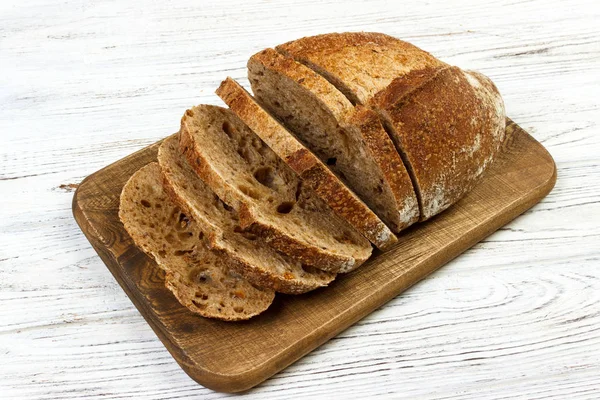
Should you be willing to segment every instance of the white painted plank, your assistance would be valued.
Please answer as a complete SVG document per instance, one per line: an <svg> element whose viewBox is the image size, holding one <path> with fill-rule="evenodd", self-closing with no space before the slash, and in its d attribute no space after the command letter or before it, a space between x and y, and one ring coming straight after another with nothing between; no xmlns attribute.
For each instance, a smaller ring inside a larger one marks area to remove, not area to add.
<svg viewBox="0 0 600 400"><path fill-rule="evenodd" d="M204 102L222 104L212 92L226 75L245 80L245 60L257 50L302 36L333 31L379 30L410 41L450 63L482 71L494 79L504 96L509 115L545 145L557 161L559 178L555 190L539 205L410 290L249 393L250 398L305 398L309 396L344 398L600 398L600 172L600 101L600 13L594 1L508 1L470 2L312 1L126 2L39 1L0 4L0 257L0 398L176 398L201 396L210 399L230 397L198 386L177 366L80 233L71 215L72 185L100 168L177 130L184 108Z"/></svg>

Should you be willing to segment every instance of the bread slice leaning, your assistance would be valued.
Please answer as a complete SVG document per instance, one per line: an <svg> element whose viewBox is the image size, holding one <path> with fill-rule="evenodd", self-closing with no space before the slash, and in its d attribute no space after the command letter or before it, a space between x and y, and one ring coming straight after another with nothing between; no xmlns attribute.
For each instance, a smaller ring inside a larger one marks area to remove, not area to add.
<svg viewBox="0 0 600 400"><path fill-rule="evenodd" d="M187 111L182 119L180 135L180 147L191 165L202 179L226 203L239 212L241 229L246 229L263 238L273 247L306 265L333 272L347 272L359 266L370 256L372 249L368 241L340 218L308 187L302 183L295 173L230 110L213 106L201 105Z"/></svg>
<svg viewBox="0 0 600 400"><path fill-rule="evenodd" d="M230 108L280 157L301 177L303 181L315 191L335 212L380 249L386 249L398 241L393 233L369 207L355 194L321 161L272 116L256 102L252 96L234 80L228 78L217 88L217 93Z"/></svg>
<svg viewBox="0 0 600 400"><path fill-rule="evenodd" d="M354 107L346 97L324 78L309 68L271 49L266 49L252 56L248 62L248 75L255 97L269 112L277 117L304 144L334 171L393 231L397 232L419 220L419 208L413 185L400 156L375 111L361 106Z"/></svg>
<svg viewBox="0 0 600 400"><path fill-rule="evenodd" d="M129 234L137 245L146 253L154 258L158 266L166 272L165 281L166 286L175 296L179 302L193 312L206 317L231 321L248 319L266 310L274 299L274 291L255 287L230 268L231 260L226 255L208 249L201 239L203 233L199 226L185 214L171 201L163 190L158 163L151 163L137 171L124 186L120 199L119 216Z"/></svg>
<svg viewBox="0 0 600 400"><path fill-rule="evenodd" d="M197 225L201 227L210 246L228 255L231 260L231 267L255 285L290 294L299 294L325 286L335 278L335 274L303 266L301 262L278 253L263 240L256 235L243 229L237 212L222 202L219 198L196 174L180 151L179 146L179 137L175 135L166 139L159 148L158 157L162 172L164 188L171 199L193 218Z"/></svg>

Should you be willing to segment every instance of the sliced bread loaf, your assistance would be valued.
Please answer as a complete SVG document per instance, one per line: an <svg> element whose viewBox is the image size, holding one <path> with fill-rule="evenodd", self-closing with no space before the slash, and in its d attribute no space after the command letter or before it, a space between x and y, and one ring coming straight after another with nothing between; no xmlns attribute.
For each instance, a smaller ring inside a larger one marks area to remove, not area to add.
<svg viewBox="0 0 600 400"><path fill-rule="evenodd" d="M232 321L249 319L267 309L274 299L274 291L255 287L231 269L231 259L225 255L208 249L201 239L203 231L169 199L162 186L159 166L154 162L138 170L129 180L124 187L121 195L119 216L129 234L137 245L146 253L154 258L158 266L166 272L165 283L181 304L193 312L206 317Z"/></svg>
<svg viewBox="0 0 600 400"><path fill-rule="evenodd" d="M159 148L158 159L162 170L164 187L172 200L194 219L197 225L201 227L210 246L225 253L234 261L231 265L236 271L258 286L290 294L300 294L326 285L334 279L335 274L304 266L300 261L295 261L277 252L258 236L242 228L238 213L232 208L223 203L219 198L196 174L180 151L179 146L179 137L175 135L166 139Z"/></svg>
<svg viewBox="0 0 600 400"><path fill-rule="evenodd" d="M240 226L263 238L273 247L306 265L333 272L347 272L362 264L370 256L372 249L368 241L334 213L308 186L304 185L294 172L230 110L219 107L203 105L187 110L181 121L180 146L188 161L202 179L224 202L239 212Z"/></svg>
<svg viewBox="0 0 600 400"><path fill-rule="evenodd" d="M430 54L411 44L385 34L364 32L351 32L349 33L332 33L302 38L277 46L275 50L290 56L314 70L323 76L340 90L355 104L366 104L375 94L384 89L395 79L413 70L443 66L446 64Z"/></svg>
<svg viewBox="0 0 600 400"><path fill-rule="evenodd" d="M255 97L269 112L277 117L304 144L325 162L395 233L419 220L419 207L412 183L394 144L384 129L376 112L361 106L354 107L347 98L323 77L307 67L271 49L266 49L252 56L248 63L248 75Z"/></svg>
<svg viewBox="0 0 600 400"><path fill-rule="evenodd" d="M333 174L325 164L321 161L272 116L256 102L252 96L234 80L228 78L217 88L217 93L232 110L280 157L300 176L305 183L309 186L341 217L349 223L380 249L385 249L397 242L397 238L373 211L337 177Z"/></svg>
<svg viewBox="0 0 600 400"><path fill-rule="evenodd" d="M451 67L415 46L389 36L377 33L336 33L304 38L278 46L277 50L312 68L332 83L356 104L363 104L378 111L411 176L420 205L420 219L425 220L444 210L457 201L475 185L482 173L493 160L504 137L505 115L501 97L492 82L481 74L463 71L456 67Z"/></svg>
<svg viewBox="0 0 600 400"><path fill-rule="evenodd" d="M494 159L504 138L506 117L502 98L491 80L483 75L472 71L464 71L456 67L440 67L440 68L417 70L394 80L387 88L373 97L371 104L379 110L392 138L402 152L416 184L422 205L421 218L425 220L448 208L471 190Z"/></svg>

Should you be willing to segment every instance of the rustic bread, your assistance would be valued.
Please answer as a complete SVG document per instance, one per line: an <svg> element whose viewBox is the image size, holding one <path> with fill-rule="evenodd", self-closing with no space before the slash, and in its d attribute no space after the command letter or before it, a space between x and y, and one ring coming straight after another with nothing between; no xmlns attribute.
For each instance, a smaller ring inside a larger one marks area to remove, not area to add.
<svg viewBox="0 0 600 400"><path fill-rule="evenodd" d="M389 36L377 33L336 33L304 38L278 46L277 50L312 68L331 82L353 102L365 105L379 112L386 128L403 159L413 182L420 206L420 219L425 220L448 208L472 188L495 156L504 137L505 115L502 100L496 88L489 79L480 74L462 71L456 67L451 67L415 46Z"/></svg>
<svg viewBox="0 0 600 400"><path fill-rule="evenodd" d="M158 158L163 176L163 185L168 195L187 213L191 216L204 233L209 246L226 254L234 261L230 266L255 285L290 294L297 294L309 291L326 285L334 279L335 274L306 267L300 262L278 253L263 240L252 233L242 229L238 213L221 201L217 195L202 181L188 163L179 148L179 137L175 135L166 139L159 148Z"/></svg>
<svg viewBox="0 0 600 400"><path fill-rule="evenodd" d="M351 33L332 33L302 38L277 46L275 50L290 56L314 70L323 76L341 91L355 104L366 104L375 94L384 89L395 79L413 70L438 67L446 65L428 53L411 44L381 33L355 32Z"/></svg>
<svg viewBox="0 0 600 400"><path fill-rule="evenodd" d="M269 112L277 117L304 144L334 171L393 231L397 232L419 220L419 207L412 183L404 165L392 141L384 129L376 112L361 106L354 107L346 97L320 75L289 57L285 57L272 49L266 49L252 56L248 63L248 75L255 97Z"/></svg>
<svg viewBox="0 0 600 400"><path fill-rule="evenodd" d="M255 287L230 268L231 259L220 252L209 250L201 239L203 232L199 226L170 201L162 187L159 167L157 163L151 163L137 171L125 185L121 194L119 216L129 234L137 245L146 253L154 258L158 266L166 272L165 283L181 304L193 312L206 317L231 321L248 319L267 309L274 299L274 292Z"/></svg>
<svg viewBox="0 0 600 400"><path fill-rule="evenodd" d="M307 265L333 272L347 272L359 266L370 256L372 249L368 241L340 218L307 186L303 184L296 174L230 110L219 107L203 105L186 111L181 121L180 146L190 164L202 179L224 202L239 212L240 226L263 238L276 249Z"/></svg>
<svg viewBox="0 0 600 400"><path fill-rule="evenodd" d="M385 249L397 242L397 238L375 213L333 174L325 164L320 160L254 100L252 96L234 80L228 78L217 88L217 93L231 109L293 169L302 179L309 186L339 215L380 249Z"/></svg>
<svg viewBox="0 0 600 400"><path fill-rule="evenodd" d="M456 67L440 67L432 69L416 70L396 79L384 90L375 95L371 102L381 113L392 138L402 152L412 175L419 194L422 207L420 219L425 220L448 208L470 191L494 159L504 138L505 130L505 110L501 96L491 80L483 75L472 71L464 71Z"/></svg>

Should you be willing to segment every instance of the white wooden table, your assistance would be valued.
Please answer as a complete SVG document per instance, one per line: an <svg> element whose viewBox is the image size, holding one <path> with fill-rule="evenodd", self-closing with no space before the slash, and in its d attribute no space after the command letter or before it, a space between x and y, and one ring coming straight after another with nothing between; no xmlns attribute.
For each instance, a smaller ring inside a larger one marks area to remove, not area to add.
<svg viewBox="0 0 600 400"><path fill-rule="evenodd" d="M234 2L62 1L1 2L0 16L0 398L136 398L229 397L197 385L177 365L110 274L78 228L71 214L73 187L87 175L177 130L184 108L201 103L221 104L213 91L226 75L245 81L245 60L257 50L306 35L335 31L360 30L384 32L412 42L448 62L484 72L494 80L505 97L508 115L547 147L558 165L558 182L553 192L539 205L359 323L247 394L249 398L454 398L600 398L600 14L596 1L553 1L435 2L353 1L345 0Z"/></svg>

